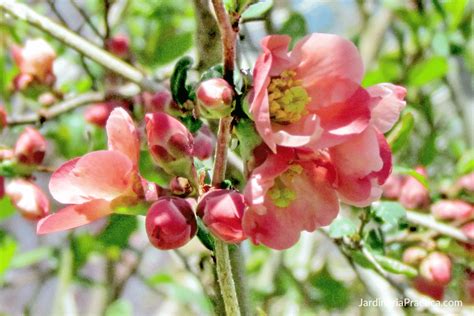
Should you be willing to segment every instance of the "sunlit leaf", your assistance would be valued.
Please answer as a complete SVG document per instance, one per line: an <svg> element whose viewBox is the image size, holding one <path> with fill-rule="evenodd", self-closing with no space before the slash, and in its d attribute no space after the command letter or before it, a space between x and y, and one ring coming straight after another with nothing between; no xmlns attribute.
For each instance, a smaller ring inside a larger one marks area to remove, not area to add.
<svg viewBox="0 0 474 316"><path fill-rule="evenodd" d="M357 228L354 222L351 220L347 218L338 218L332 222L329 228L329 233L330 237L335 238L349 237L353 235L357 232Z"/></svg>
<svg viewBox="0 0 474 316"><path fill-rule="evenodd" d="M2 282L4 274L9 267L14 256L17 248L17 242L11 237L3 231L0 231L0 283Z"/></svg>
<svg viewBox="0 0 474 316"><path fill-rule="evenodd" d="M441 56L433 56L435 57L428 58L417 64L412 68L408 70L408 84L409 84L415 87L419 87L437 79L439 79L445 76L447 72L448 68L448 64L446 58Z"/></svg>
<svg viewBox="0 0 474 316"><path fill-rule="evenodd" d="M397 152L406 145L409 139L415 124L414 118L412 113L408 112L402 117L400 121L395 127L388 135L387 140L390 146L393 154Z"/></svg>
<svg viewBox="0 0 474 316"><path fill-rule="evenodd" d="M429 183L426 177L415 170L413 169L400 166L395 166L394 169L394 173L408 175L413 177L419 181L422 185L428 189L429 189Z"/></svg>
<svg viewBox="0 0 474 316"><path fill-rule="evenodd" d="M399 261L395 259L388 257L376 254L373 255L375 259L383 268L389 272L397 274L402 274L412 278L418 275L418 271L414 268Z"/></svg>
<svg viewBox="0 0 474 316"><path fill-rule="evenodd" d="M105 316L132 316L133 314L133 308L130 302L127 301L123 299L118 299L108 306L105 312Z"/></svg>
<svg viewBox="0 0 474 316"><path fill-rule="evenodd" d="M263 0L251 5L243 12L241 16L242 22L247 22L245 21L261 19L269 12L273 5L273 0Z"/></svg>
<svg viewBox="0 0 474 316"><path fill-rule="evenodd" d="M375 216L384 222L392 225L396 225L402 220L406 217L406 213L405 209L401 204L397 202L387 201L380 201L372 203L372 210Z"/></svg>

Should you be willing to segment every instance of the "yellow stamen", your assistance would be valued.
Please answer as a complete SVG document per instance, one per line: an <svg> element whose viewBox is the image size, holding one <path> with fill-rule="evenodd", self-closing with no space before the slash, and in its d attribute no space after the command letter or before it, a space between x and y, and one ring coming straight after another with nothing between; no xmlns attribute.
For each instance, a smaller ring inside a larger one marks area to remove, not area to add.
<svg viewBox="0 0 474 316"><path fill-rule="evenodd" d="M294 177L302 173L303 169L300 165L291 165L288 170L275 179L274 185L273 185L268 192L268 195L272 201L277 207L284 208L289 206L296 198L296 193L291 187L292 182Z"/></svg>

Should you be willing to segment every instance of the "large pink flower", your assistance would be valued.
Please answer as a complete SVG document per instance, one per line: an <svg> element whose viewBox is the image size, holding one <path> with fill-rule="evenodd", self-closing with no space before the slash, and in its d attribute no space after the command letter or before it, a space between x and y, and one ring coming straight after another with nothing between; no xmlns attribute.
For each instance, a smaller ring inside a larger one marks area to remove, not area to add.
<svg viewBox="0 0 474 316"><path fill-rule="evenodd" d="M282 35L274 35L264 38L261 43L264 51L257 60L254 71L254 87L250 111L256 123L257 130L267 145L275 152L277 146L298 147L310 145L317 148L328 147L342 142L351 136L361 133L369 124L371 99L368 92L359 86L364 72L362 61L354 44L347 40L336 35L314 33L307 36L298 42L292 51L288 52L290 37Z"/></svg>
<svg viewBox="0 0 474 316"><path fill-rule="evenodd" d="M327 225L338 215L339 206L336 192L333 186L336 179L335 170L324 153L316 154L312 152L279 147L277 154L269 154L263 163L254 169L248 181L244 194L248 207L244 214L243 223L244 232L251 238L254 243L262 244L275 249L284 249L290 247L298 241L301 231L313 231L319 227Z"/></svg>
<svg viewBox="0 0 474 316"><path fill-rule="evenodd" d="M74 228L86 224L113 213L115 207L131 205L135 204L147 194L148 186L138 173L139 143L138 133L134 124L128 113L123 108L116 108L109 117L106 127L108 138L108 150L95 151L78 158L73 159L65 163L54 172L49 183L49 188L52 195L59 202L72 205L67 206L56 213L48 216L39 221L37 228L37 233L42 234Z"/></svg>

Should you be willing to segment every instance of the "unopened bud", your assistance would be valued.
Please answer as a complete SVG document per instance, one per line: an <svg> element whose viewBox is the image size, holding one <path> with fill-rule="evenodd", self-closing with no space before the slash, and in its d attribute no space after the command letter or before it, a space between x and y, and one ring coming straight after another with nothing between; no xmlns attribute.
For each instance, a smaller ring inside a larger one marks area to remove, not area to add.
<svg viewBox="0 0 474 316"><path fill-rule="evenodd" d="M433 252L423 259L420 265L420 275L427 280L433 283L437 283L441 285L445 285L450 282L451 278L451 261L449 257L444 254L437 252Z"/></svg>
<svg viewBox="0 0 474 316"><path fill-rule="evenodd" d="M30 127L26 127L23 133L19 137L15 145L14 154L18 161L25 164L39 164L43 161L46 151L47 143L44 137L35 129Z"/></svg>
<svg viewBox="0 0 474 316"><path fill-rule="evenodd" d="M196 95L201 114L208 118L218 118L229 115L233 109L232 103L234 95L233 89L232 88L227 81L221 78L213 78L208 80L201 82L196 91Z"/></svg>
<svg viewBox="0 0 474 316"><path fill-rule="evenodd" d="M429 192L425 186L420 182L416 178L409 176L405 182L402 187L399 200L402 205L406 208L410 209L423 208L427 207L430 201ZM416 171L424 176L428 175L423 167L417 167Z"/></svg>
<svg viewBox="0 0 474 316"><path fill-rule="evenodd" d="M214 235L224 241L230 243L238 243L246 239L246 237L242 227L242 219L245 207L243 195L233 190L227 190L220 189L216 190L212 190L204 195L200 200L197 207L197 215L202 218L203 222Z"/></svg>
<svg viewBox="0 0 474 316"><path fill-rule="evenodd" d="M23 217L32 220L38 220L45 216L49 213L50 204L48 199L42 190L35 184L29 181L21 179L15 179L8 183L6 187L6 193L10 198L15 206Z"/></svg>
<svg viewBox="0 0 474 316"><path fill-rule="evenodd" d="M468 218L473 215L474 209L470 204L460 200L442 200L437 202L431 206L431 212L435 218L442 220L460 220Z"/></svg>
<svg viewBox="0 0 474 316"><path fill-rule="evenodd" d="M428 254L427 250L424 249L420 247L409 247L404 251L403 256L403 262L408 264L410 265L417 266Z"/></svg>
<svg viewBox="0 0 474 316"><path fill-rule="evenodd" d="M106 42L106 47L109 52L119 57L124 59L128 57L129 53L130 45L128 37L124 35L117 35L108 39Z"/></svg>
<svg viewBox="0 0 474 316"><path fill-rule="evenodd" d="M160 197L150 208L146 217L146 229L148 237L152 245L160 249L165 250L178 248L184 245L192 239L196 233L197 229L196 219L191 205L188 201L182 198L174 197Z"/></svg>

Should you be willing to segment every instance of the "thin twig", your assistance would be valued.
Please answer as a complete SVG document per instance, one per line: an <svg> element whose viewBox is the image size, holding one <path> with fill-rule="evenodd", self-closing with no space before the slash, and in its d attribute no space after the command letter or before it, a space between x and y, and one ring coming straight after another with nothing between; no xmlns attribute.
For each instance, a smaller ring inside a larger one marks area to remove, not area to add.
<svg viewBox="0 0 474 316"><path fill-rule="evenodd" d="M104 8L104 27L105 33L103 38L104 40L104 44L105 46L105 41L110 38L111 32L109 22L109 11L111 7L111 4L109 0L103 0Z"/></svg>
<svg viewBox="0 0 474 316"><path fill-rule="evenodd" d="M36 27L42 30L93 60L108 69L137 84L143 89L151 91L156 91L162 89L160 85L146 78L142 72L116 57L60 25L37 13L25 5L11 0L0 0L0 6L5 12L10 14L17 19L25 21L31 25Z"/></svg>
<svg viewBox="0 0 474 316"><path fill-rule="evenodd" d="M79 4L77 4L75 0L71 0L71 3L74 7L79 13L85 22L91 29L96 36L103 40L103 36L95 25L91 20L90 17Z"/></svg>

